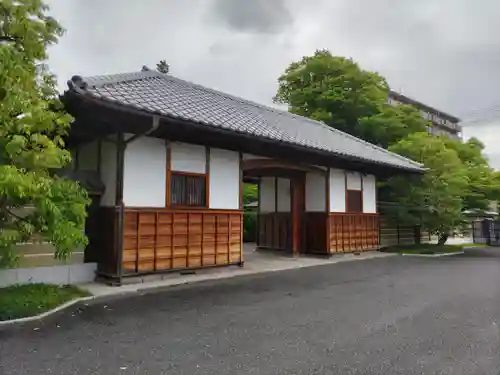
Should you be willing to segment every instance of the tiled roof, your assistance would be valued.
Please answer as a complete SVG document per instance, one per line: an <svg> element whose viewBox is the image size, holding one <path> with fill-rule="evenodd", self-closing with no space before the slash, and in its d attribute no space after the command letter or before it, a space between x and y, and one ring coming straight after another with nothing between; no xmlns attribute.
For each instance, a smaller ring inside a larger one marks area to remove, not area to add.
<svg viewBox="0 0 500 375"><path fill-rule="evenodd" d="M330 127L323 123L255 103L154 71L142 71L140 72L89 77L82 78L86 85L85 90L96 98L112 101L141 110L198 123L212 127L220 128L261 138L265 138L318 150L340 156L345 156L369 163L382 164L402 169L421 170L420 164Z"/></svg>

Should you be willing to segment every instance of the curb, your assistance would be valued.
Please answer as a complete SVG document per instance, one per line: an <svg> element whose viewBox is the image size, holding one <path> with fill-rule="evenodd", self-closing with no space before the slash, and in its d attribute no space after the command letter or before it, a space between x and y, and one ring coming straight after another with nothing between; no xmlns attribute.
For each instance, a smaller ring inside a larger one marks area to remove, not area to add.
<svg viewBox="0 0 500 375"><path fill-rule="evenodd" d="M416 257L432 258L439 257L453 256L456 255L464 254L464 251L459 251L461 252L446 253L436 254L407 254L404 253L399 255L402 255L400 256Z"/></svg>
<svg viewBox="0 0 500 375"><path fill-rule="evenodd" d="M40 320L70 307L78 303L97 299L96 296L90 296L88 297L83 297L72 300L65 303L52 309L37 315L32 316L28 317L14 319L10 320L0 321L0 327L17 324L27 323Z"/></svg>

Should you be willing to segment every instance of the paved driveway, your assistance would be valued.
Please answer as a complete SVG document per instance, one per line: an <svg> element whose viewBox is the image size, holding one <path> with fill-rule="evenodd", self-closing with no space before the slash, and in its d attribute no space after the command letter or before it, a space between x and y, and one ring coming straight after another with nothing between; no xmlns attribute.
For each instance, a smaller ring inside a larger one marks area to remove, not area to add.
<svg viewBox="0 0 500 375"><path fill-rule="evenodd" d="M90 306L81 311L71 311L36 327L31 326L0 332L0 374L93 374L215 374L427 374L498 374L500 370L499 326L500 322L500 250L475 250L459 257L430 259L395 257L346 263L237 278L178 288L166 292Z"/></svg>

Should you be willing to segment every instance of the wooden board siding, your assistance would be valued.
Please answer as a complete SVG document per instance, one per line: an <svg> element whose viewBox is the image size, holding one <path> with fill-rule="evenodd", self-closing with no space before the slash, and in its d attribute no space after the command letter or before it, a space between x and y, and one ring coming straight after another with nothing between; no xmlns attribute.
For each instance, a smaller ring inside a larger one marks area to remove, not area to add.
<svg viewBox="0 0 500 375"><path fill-rule="evenodd" d="M305 252L310 253L328 254L327 237L327 230L328 214L321 212L308 212L304 214L304 235L305 239L304 248Z"/></svg>
<svg viewBox="0 0 500 375"><path fill-rule="evenodd" d="M352 252L374 250L380 248L379 233L379 217L375 214L349 214L330 214L329 219L330 231L329 235L330 245L330 253L345 252Z"/></svg>
<svg viewBox="0 0 500 375"><path fill-rule="evenodd" d="M123 263L124 273L145 273L233 264L239 264L243 261L242 254L242 212L234 210L179 210L157 209L139 209L125 208L124 220Z"/></svg>
<svg viewBox="0 0 500 375"><path fill-rule="evenodd" d="M292 239L292 214L283 212L273 212L271 213L260 213L258 221L258 245L259 247L291 251Z"/></svg>

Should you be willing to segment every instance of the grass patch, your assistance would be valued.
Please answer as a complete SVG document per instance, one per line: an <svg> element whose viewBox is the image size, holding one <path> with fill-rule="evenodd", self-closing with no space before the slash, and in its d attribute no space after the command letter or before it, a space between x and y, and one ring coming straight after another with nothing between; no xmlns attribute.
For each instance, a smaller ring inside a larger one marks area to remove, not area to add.
<svg viewBox="0 0 500 375"><path fill-rule="evenodd" d="M419 245L406 245L389 247L383 250L384 252L404 254L418 254L429 255L451 253L455 253L462 252L464 247L468 247L470 245L462 245L464 244L456 245L447 245L425 244L421 244Z"/></svg>
<svg viewBox="0 0 500 375"><path fill-rule="evenodd" d="M2 288L0 288L0 321L22 318L36 315L45 312L74 299L91 295L89 293L74 286L60 286L48 284L27 284L23 285L18 285Z"/></svg>

